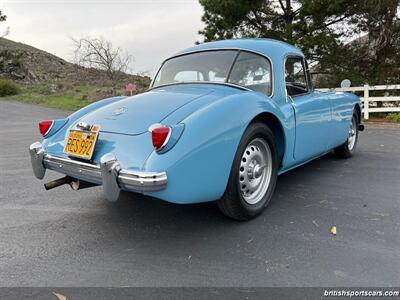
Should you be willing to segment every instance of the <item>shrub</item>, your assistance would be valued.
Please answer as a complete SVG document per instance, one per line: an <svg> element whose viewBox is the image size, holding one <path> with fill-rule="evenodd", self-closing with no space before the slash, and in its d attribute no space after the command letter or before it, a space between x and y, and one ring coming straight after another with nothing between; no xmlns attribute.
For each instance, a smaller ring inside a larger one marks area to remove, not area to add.
<svg viewBox="0 0 400 300"><path fill-rule="evenodd" d="M9 80L1 79L0 80L0 97L8 96L18 94L19 92L19 87L13 82Z"/></svg>
<svg viewBox="0 0 400 300"><path fill-rule="evenodd" d="M391 120L396 122L400 122L400 113L389 113L388 115L387 113L386 119Z"/></svg>

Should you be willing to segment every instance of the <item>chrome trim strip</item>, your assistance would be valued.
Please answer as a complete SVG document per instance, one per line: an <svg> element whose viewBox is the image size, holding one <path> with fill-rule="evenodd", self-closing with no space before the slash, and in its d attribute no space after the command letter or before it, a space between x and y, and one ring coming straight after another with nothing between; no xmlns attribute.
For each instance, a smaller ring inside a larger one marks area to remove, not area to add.
<svg viewBox="0 0 400 300"><path fill-rule="evenodd" d="M236 51L241 51L253 53L262 56L268 60L271 66L271 94L266 96L271 98L274 96L275 86L275 81L274 66L271 58L267 55L263 53L253 50L245 48L235 47L220 48L216 48L200 49L177 54L168 58L164 60L156 73L156 74L151 82L148 91L152 90L154 88L170 85L171 84L157 86L157 87L154 87L154 82L157 77L157 76L165 62L171 59L182 56L201 52L226 50L227 51L231 50ZM242 86L231 84L235 86L251 91L251 90L246 88ZM211 82L199 82L202 83L213 83Z"/></svg>
<svg viewBox="0 0 400 300"><path fill-rule="evenodd" d="M161 127L165 127L169 129L168 135L167 136L161 147L158 149L156 149L154 148L155 151L158 152L164 149L164 148L167 144L168 143L170 138L172 134L172 127L170 126L165 125L158 123L156 123L149 126L148 130L152 135L152 131L157 128Z"/></svg>
<svg viewBox="0 0 400 300"><path fill-rule="evenodd" d="M166 188L167 182L167 176L166 172L150 172L129 170L120 168L119 163L115 156L109 153L102 157L100 166L84 162L55 156L49 154L45 154L41 144L38 141L30 146L30 153L34 175L41 180L44 176L46 168L72 177L78 179L96 184L103 185L107 198L111 201L115 201L114 195L116 194L116 186L123 190L135 192L158 191ZM101 165L104 164L103 169Z"/></svg>
<svg viewBox="0 0 400 300"><path fill-rule="evenodd" d="M148 91L168 86L178 85L185 84L205 84L220 85L229 86L240 89L246 91L254 91L243 86L237 85L232 83L220 82L202 81L185 81L187 82L182 82L170 83L161 85L154 87L149 88Z"/></svg>
<svg viewBox="0 0 400 300"><path fill-rule="evenodd" d="M53 127L55 123L55 120L51 120L52 122L51 126L50 126L43 136L44 137L46 137L49 133Z"/></svg>
<svg viewBox="0 0 400 300"><path fill-rule="evenodd" d="M172 128L169 126L165 126L169 129L168 134L165 140L162 145L159 149L156 149L156 151L160 151L164 149L164 148L167 144L168 143L172 133Z"/></svg>

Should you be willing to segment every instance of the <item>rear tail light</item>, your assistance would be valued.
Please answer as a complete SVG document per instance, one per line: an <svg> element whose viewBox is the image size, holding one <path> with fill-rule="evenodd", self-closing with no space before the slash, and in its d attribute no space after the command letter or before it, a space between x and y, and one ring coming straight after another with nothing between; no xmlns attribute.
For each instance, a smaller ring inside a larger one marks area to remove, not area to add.
<svg viewBox="0 0 400 300"><path fill-rule="evenodd" d="M150 130L152 137L152 143L154 147L157 151L162 149L168 142L169 138L171 134L171 128L160 124L156 124L158 125L151 126Z"/></svg>
<svg viewBox="0 0 400 300"><path fill-rule="evenodd" d="M52 120L43 120L39 122L39 130L41 134L43 137L47 135L51 129L54 123L54 121Z"/></svg>

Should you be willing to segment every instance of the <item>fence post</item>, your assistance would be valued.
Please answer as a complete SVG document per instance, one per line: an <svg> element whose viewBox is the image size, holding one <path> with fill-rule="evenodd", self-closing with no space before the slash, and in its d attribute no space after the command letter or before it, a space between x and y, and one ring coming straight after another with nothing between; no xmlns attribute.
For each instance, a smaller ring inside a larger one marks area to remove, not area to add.
<svg viewBox="0 0 400 300"><path fill-rule="evenodd" d="M366 84L364 86L364 119L368 120L369 118L369 86L370 85Z"/></svg>

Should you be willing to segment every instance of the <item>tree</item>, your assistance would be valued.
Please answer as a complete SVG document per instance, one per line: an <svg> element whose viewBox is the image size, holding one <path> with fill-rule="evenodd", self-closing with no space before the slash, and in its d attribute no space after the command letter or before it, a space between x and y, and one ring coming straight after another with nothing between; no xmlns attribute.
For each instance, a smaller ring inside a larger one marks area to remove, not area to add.
<svg viewBox="0 0 400 300"><path fill-rule="evenodd" d="M0 11L0 22L2 22L6 21L7 17L7 16L3 14L1 10ZM0 34L0 37L4 37L9 34L9 27L6 27L6 28L3 33Z"/></svg>
<svg viewBox="0 0 400 300"><path fill-rule="evenodd" d="M114 47L111 42L101 37L97 38L89 37L77 39L72 38L75 48L74 53L77 64L86 67L99 69L105 71L108 78L112 84L114 94L122 74L128 70L132 57L132 56L126 53L119 47Z"/></svg>
<svg viewBox="0 0 400 300"><path fill-rule="evenodd" d="M397 77L396 80L400 79L400 20L399 16L400 4L400 0L382 0L374 2L361 2L364 7L361 21L359 25L360 30L367 32L365 42L361 45L363 48L363 53L369 61L368 68L364 71L366 76L376 84L384 84L389 82L393 77Z"/></svg>
<svg viewBox="0 0 400 300"><path fill-rule="evenodd" d="M203 22L207 25L199 33L204 35L206 41L230 38L247 37L258 37L282 40L300 47L311 62L319 61L330 54L335 54L335 50L342 45L339 37L348 35L351 29L347 26L343 26L354 21L355 13L358 8L357 0L277 0L255 0L251 1L231 0L214 1L210 0L200 0L200 4L204 7Z"/></svg>
<svg viewBox="0 0 400 300"><path fill-rule="evenodd" d="M1 10L0 11L0 23L2 21L6 21L7 16L3 14Z"/></svg>
<svg viewBox="0 0 400 300"><path fill-rule="evenodd" d="M205 28L198 32L204 36L204 41L232 38L247 37L261 37L282 40L299 47L304 53L312 68L313 73L318 73L318 79L321 84L330 86L337 85L343 78L348 77L355 83L383 84L395 82L400 79L400 21L399 17L400 5L400 0L379 0L373 1L345 0L225 0L218 1L207 0L199 0L204 9L202 19L205 24ZM358 39L357 35L366 35Z"/></svg>
<svg viewBox="0 0 400 300"><path fill-rule="evenodd" d="M336 64L326 64L322 61L319 67L325 73L322 79L324 86L335 86L344 78L348 78L356 85L368 84L372 85L391 84L397 84L400 79L400 21L399 16L400 4L400 0L381 0L377 1L359 1L357 10L359 15L353 25L354 33L362 36L354 39L339 49L342 59L338 60Z"/></svg>

